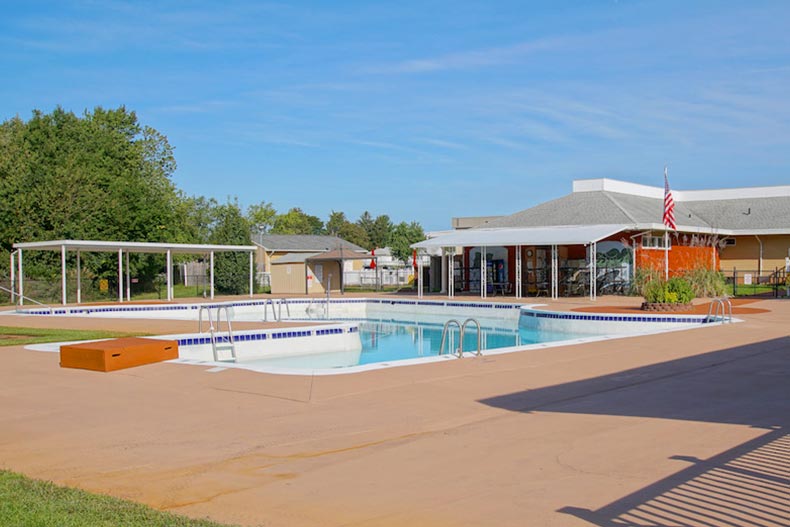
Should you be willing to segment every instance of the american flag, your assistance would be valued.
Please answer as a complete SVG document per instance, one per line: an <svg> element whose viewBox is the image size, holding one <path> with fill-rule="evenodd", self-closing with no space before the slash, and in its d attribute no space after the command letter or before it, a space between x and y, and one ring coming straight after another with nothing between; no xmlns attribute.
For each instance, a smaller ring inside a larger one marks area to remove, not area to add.
<svg viewBox="0 0 790 527"><path fill-rule="evenodd" d="M664 206L663 223L669 228L673 230L677 230L674 214L674 208L675 204L671 192L668 181L667 173L667 169L665 166L664 177L665 181Z"/></svg>

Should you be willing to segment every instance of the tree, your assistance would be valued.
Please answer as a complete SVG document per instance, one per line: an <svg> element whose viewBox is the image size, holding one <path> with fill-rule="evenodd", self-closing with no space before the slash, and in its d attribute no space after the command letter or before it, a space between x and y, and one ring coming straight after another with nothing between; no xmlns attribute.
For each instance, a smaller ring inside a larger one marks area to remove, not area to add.
<svg viewBox="0 0 790 527"><path fill-rule="evenodd" d="M356 224L364 230L366 234L368 240L368 244L363 247L369 250L375 248L375 245L372 245L371 239L371 235L373 231L374 220L371 215L368 211L364 211L358 220Z"/></svg>
<svg viewBox="0 0 790 527"><path fill-rule="evenodd" d="M390 240L393 228L392 222L390 220L389 216L385 215L380 215L374 220L371 231L367 234L373 247L386 247L390 245Z"/></svg>
<svg viewBox="0 0 790 527"><path fill-rule="evenodd" d="M164 135L137 122L136 114L123 107L109 111L99 107L80 116L58 107L48 115L36 109L27 123L16 117L0 124L0 262L8 262L6 256L14 242L53 239L103 239L154 242L174 240L183 231L183 225L179 220L179 196L170 178L176 166L172 148ZM111 255L101 254L85 258L85 267L97 273L114 274L115 264ZM28 260L27 272L34 274L36 259L47 260L56 256L43 254Z"/></svg>
<svg viewBox="0 0 790 527"><path fill-rule="evenodd" d="M406 263L413 253L411 245L424 240L425 236L423 229L420 224L416 222L412 222L408 224L405 222L401 222L394 227L390 242L390 246L393 256Z"/></svg>
<svg viewBox="0 0 790 527"><path fill-rule="evenodd" d="M330 235L335 236L364 248L368 248L370 242L366 232L359 224L349 222L343 212L337 212L333 211L330 216L326 224L326 233Z"/></svg>
<svg viewBox="0 0 790 527"><path fill-rule="evenodd" d="M338 235L341 238L349 242L364 248L368 248L370 246L370 242L364 229L357 224L354 223L346 222L341 228Z"/></svg>
<svg viewBox="0 0 790 527"><path fill-rule="evenodd" d="M332 211L326 224L325 230L328 235L335 236L340 236L341 231L348 222L344 213Z"/></svg>
<svg viewBox="0 0 790 527"><path fill-rule="evenodd" d="M271 203L263 201L261 203L250 205L247 209L246 219L251 226L252 230L259 235L265 234L271 230L274 224L277 212Z"/></svg>
<svg viewBox="0 0 790 527"><path fill-rule="evenodd" d="M273 227L270 233L277 234L323 234L324 228L323 222L317 217L306 214L299 208L292 208L287 213L278 215L275 218Z"/></svg>
<svg viewBox="0 0 790 527"><path fill-rule="evenodd" d="M226 245L250 245L250 226L241 211L236 199L214 208L214 226L210 239L211 243ZM249 262L247 253L223 252L215 255L215 285L220 293L231 294L241 294L247 291L249 286L248 274Z"/></svg>

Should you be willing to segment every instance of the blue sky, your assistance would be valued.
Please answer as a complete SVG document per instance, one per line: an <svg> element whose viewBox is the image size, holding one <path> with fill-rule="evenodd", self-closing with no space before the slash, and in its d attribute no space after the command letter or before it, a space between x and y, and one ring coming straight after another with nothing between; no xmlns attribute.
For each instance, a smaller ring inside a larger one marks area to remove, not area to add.
<svg viewBox="0 0 790 527"><path fill-rule="evenodd" d="M401 221L419 221L429 230L448 228L451 216L508 214L570 192L573 179L611 177L661 187L665 162L675 190L790 184L790 2L663 1L511 2L418 1L382 2L149 2L103 1L5 2L0 20L0 121L18 115L27 119L35 108L50 112L57 104L80 114L85 108L125 106L137 112L140 121L163 132L175 148L178 168L173 181L188 194L238 198L244 206L266 200L283 212L294 205L325 219L331 210L341 210L354 220L365 210Z"/></svg>

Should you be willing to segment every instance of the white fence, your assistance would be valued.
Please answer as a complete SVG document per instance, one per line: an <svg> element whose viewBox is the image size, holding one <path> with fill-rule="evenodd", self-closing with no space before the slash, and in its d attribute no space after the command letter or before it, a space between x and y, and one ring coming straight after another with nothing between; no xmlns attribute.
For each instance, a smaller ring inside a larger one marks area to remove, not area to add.
<svg viewBox="0 0 790 527"><path fill-rule="evenodd" d="M379 269L378 271L373 269L366 269L358 271L346 271L344 274L344 285L347 287L363 287L376 288L377 284L381 286L403 286L408 284L413 277L413 270L410 268L401 268L399 269Z"/></svg>

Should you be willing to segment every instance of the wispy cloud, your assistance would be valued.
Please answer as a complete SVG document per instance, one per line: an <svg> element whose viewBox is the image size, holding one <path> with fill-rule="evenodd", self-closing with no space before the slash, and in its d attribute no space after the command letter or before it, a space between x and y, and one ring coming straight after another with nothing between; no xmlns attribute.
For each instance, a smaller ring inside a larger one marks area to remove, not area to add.
<svg viewBox="0 0 790 527"><path fill-rule="evenodd" d="M468 148L464 145L459 143L444 140L429 138L419 138L418 141L435 146L438 146L443 148L454 149L458 150Z"/></svg>
<svg viewBox="0 0 790 527"><path fill-rule="evenodd" d="M413 74L435 72L449 70L463 70L474 69L517 62L525 57L537 52L553 49L566 45L567 41L563 38L548 38L502 47L497 47L446 54L430 58L414 59L388 64L383 64L370 69L371 73L390 74Z"/></svg>

